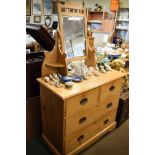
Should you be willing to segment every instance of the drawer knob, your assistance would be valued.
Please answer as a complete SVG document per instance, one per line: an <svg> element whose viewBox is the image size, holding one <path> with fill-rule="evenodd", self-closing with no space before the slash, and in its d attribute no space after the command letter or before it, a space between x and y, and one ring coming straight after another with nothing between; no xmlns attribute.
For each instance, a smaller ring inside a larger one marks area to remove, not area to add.
<svg viewBox="0 0 155 155"><path fill-rule="evenodd" d="M86 122L87 118L85 117L84 117L79 120L79 124L84 124L82 123Z"/></svg>
<svg viewBox="0 0 155 155"><path fill-rule="evenodd" d="M106 125L109 121L109 119L107 119L104 121L104 125Z"/></svg>
<svg viewBox="0 0 155 155"><path fill-rule="evenodd" d="M83 143L81 142L84 140L85 136L83 135L82 135L78 137L77 140L79 143Z"/></svg>
<svg viewBox="0 0 155 155"><path fill-rule="evenodd" d="M107 106L107 108L111 108L113 104L111 103L110 102Z"/></svg>
<svg viewBox="0 0 155 155"><path fill-rule="evenodd" d="M84 99L81 99L80 103L81 105L85 105L88 101L88 99L86 98L82 98Z"/></svg>
<svg viewBox="0 0 155 155"><path fill-rule="evenodd" d="M115 90L115 86L113 84L109 89L109 91L113 92Z"/></svg>

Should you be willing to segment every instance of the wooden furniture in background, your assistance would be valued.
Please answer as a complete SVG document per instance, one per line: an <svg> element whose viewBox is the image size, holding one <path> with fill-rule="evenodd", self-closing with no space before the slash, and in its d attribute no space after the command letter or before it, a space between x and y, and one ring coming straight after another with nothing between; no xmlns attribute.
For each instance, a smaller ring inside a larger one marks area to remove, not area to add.
<svg viewBox="0 0 155 155"><path fill-rule="evenodd" d="M128 42L129 40L129 31L128 33L129 29L129 8L119 8L117 12L116 21L115 29L116 35L116 36L121 37L124 41Z"/></svg>
<svg viewBox="0 0 155 155"><path fill-rule="evenodd" d="M40 104L40 96L37 96L27 99L26 104L26 140L29 141L40 137L42 132L41 123L41 119Z"/></svg>
<svg viewBox="0 0 155 155"><path fill-rule="evenodd" d="M125 91L127 92L122 92L119 100L119 104L116 117L117 127L121 126L125 121L129 119L129 91Z"/></svg>
<svg viewBox="0 0 155 155"><path fill-rule="evenodd" d="M88 26L92 29L94 29L91 31L96 32L111 32L113 31L115 22L114 19L115 14L112 13L110 13L114 15L112 16L114 17L110 18L108 16L109 13L108 12L92 11L88 11Z"/></svg>

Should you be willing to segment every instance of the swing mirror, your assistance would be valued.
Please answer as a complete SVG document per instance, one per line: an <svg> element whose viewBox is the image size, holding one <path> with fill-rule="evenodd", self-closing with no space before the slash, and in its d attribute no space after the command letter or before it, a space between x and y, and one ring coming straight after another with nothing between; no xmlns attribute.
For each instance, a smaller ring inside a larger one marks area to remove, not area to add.
<svg viewBox="0 0 155 155"><path fill-rule="evenodd" d="M67 56L67 58L69 58L85 56L86 52L85 41L86 39L84 33L85 35L84 28L84 17L72 16L64 16L63 19L63 23L64 39L64 49Z"/></svg>
<svg viewBox="0 0 155 155"><path fill-rule="evenodd" d="M59 23L60 23L59 27L61 35L62 43L62 50L66 55L66 59L68 62L78 60L82 60L86 59L87 53L87 40L86 15L86 11L84 7L82 6L70 4L65 3L67 4L61 5L63 4L59 4L58 7Z"/></svg>

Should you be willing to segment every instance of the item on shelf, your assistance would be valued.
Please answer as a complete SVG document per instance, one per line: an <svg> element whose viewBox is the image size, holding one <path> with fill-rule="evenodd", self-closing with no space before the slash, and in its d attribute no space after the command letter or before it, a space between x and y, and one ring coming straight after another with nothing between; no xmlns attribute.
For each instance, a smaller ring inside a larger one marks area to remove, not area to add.
<svg viewBox="0 0 155 155"><path fill-rule="evenodd" d="M108 58L111 60L117 59L121 57L121 54L120 53L116 54L118 53L114 54L108 54Z"/></svg>
<svg viewBox="0 0 155 155"><path fill-rule="evenodd" d="M54 72L52 76L51 73L49 76L52 81L51 80L50 84L55 86L58 87L58 88L63 86L60 82L60 80L57 74L55 73Z"/></svg>
<svg viewBox="0 0 155 155"><path fill-rule="evenodd" d="M111 71L112 70L110 66L111 65L105 64L104 64L106 72L107 71Z"/></svg>
<svg viewBox="0 0 155 155"><path fill-rule="evenodd" d="M117 11L119 7L120 3L119 0L111 0L110 5L110 10L113 11Z"/></svg>
<svg viewBox="0 0 155 155"><path fill-rule="evenodd" d="M45 75L44 80L47 82L51 81L50 80L50 78L46 76Z"/></svg>
<svg viewBox="0 0 155 155"><path fill-rule="evenodd" d="M63 76L59 74L58 75L58 76L61 80L63 82L71 82L73 80L72 77L67 76Z"/></svg>
<svg viewBox="0 0 155 155"><path fill-rule="evenodd" d="M113 45L114 43L116 48L122 47L121 46L123 41L122 38L118 37L114 36L116 37L114 37L112 43L113 41Z"/></svg>
<svg viewBox="0 0 155 155"><path fill-rule="evenodd" d="M122 70L126 71L124 70L125 62L121 59L116 59L111 62L110 63L111 68L119 71L121 70L124 71Z"/></svg>
<svg viewBox="0 0 155 155"><path fill-rule="evenodd" d="M103 7L100 5L96 3L95 6L96 8L93 10L101 12L103 11Z"/></svg>
<svg viewBox="0 0 155 155"><path fill-rule="evenodd" d="M79 76L73 76L72 79L74 82L79 82L83 81L83 78Z"/></svg>
<svg viewBox="0 0 155 155"><path fill-rule="evenodd" d="M101 70L101 72L106 73L107 73L107 72L104 67L105 66L100 66Z"/></svg>
<svg viewBox="0 0 155 155"><path fill-rule="evenodd" d="M65 82L65 87L68 88L72 88L73 86L73 82Z"/></svg>
<svg viewBox="0 0 155 155"><path fill-rule="evenodd" d="M74 61L76 62L72 62L68 64L68 69L69 71L68 75L71 76L75 76L73 75L80 76L81 76L85 78L86 80L86 76L89 74L88 71L89 73L87 65L85 65L85 62L81 61Z"/></svg>

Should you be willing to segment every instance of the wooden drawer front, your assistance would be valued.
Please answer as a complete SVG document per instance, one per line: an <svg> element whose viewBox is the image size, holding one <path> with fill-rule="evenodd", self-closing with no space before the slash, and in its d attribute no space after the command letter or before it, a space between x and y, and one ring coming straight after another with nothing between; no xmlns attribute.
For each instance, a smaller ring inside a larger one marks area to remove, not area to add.
<svg viewBox="0 0 155 155"><path fill-rule="evenodd" d="M122 83L122 78L120 79L118 79L114 81L108 83L102 86L101 85L100 100L102 100L108 97L118 96L119 97L121 89Z"/></svg>
<svg viewBox="0 0 155 155"><path fill-rule="evenodd" d="M67 100L66 115L66 116L70 116L74 114L84 110L85 109L86 109L91 106L96 105L98 100L99 94L99 88L94 88L96 89L93 89L87 92L84 92L84 93L71 98Z"/></svg>
<svg viewBox="0 0 155 155"><path fill-rule="evenodd" d="M113 109L118 107L119 100L119 96L114 96L112 97L108 97L104 99L101 100L99 106L98 105L99 111L98 109L98 114L103 113L101 114L106 113L107 113Z"/></svg>
<svg viewBox="0 0 155 155"><path fill-rule="evenodd" d="M93 106L95 107L92 107L85 111L79 113L67 119L66 120L66 135L68 135L76 131L97 120L98 115L97 114L97 110L98 110L97 106Z"/></svg>
<svg viewBox="0 0 155 155"><path fill-rule="evenodd" d="M98 125L101 131L102 130L103 130L115 121L117 110L117 108L116 108L112 110L108 113L102 116L99 120L99 125Z"/></svg>
<svg viewBox="0 0 155 155"><path fill-rule="evenodd" d="M82 129L77 131L78 132L75 132L72 134L66 137L65 138L65 149L66 154L70 152L85 142L89 139L96 135L99 131L100 130L99 125L100 124L98 124L95 122L91 124L85 128Z"/></svg>

